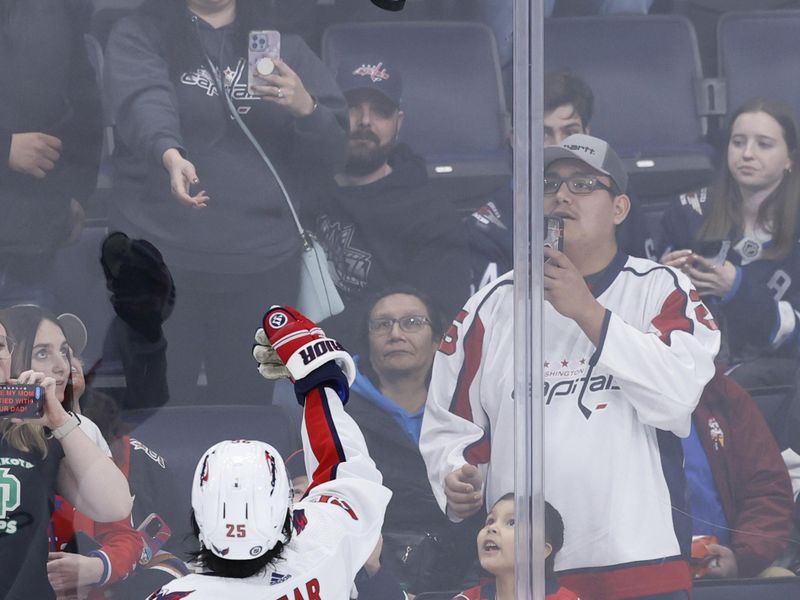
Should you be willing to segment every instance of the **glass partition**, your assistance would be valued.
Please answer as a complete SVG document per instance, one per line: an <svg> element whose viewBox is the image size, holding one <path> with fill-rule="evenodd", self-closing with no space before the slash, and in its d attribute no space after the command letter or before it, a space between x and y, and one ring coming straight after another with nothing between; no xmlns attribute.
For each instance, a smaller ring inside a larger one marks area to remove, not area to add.
<svg viewBox="0 0 800 600"><path fill-rule="evenodd" d="M243 580L280 598L543 598L572 589L583 599L713 597L799 597L796 519L800 441L795 391L798 345L794 245L798 206L796 42L800 13L786 2L737 2L738 13L710 1L422 0L0 0L0 204L0 555L5 561L0 598L119 598L172 597L212 585L218 598ZM294 561L304 553L325 557L318 571ZM292 305L320 326L320 331L286 309L269 310Z"/></svg>

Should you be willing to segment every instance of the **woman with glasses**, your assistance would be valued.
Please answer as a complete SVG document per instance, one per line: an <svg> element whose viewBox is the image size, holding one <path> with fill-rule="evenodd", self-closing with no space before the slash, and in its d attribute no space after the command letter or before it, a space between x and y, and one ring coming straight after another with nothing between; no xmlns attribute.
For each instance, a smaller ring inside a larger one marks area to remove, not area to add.
<svg viewBox="0 0 800 600"><path fill-rule="evenodd" d="M441 310L424 294L406 285L396 285L372 297L359 326L358 334L360 355L355 357L359 371L351 390L347 410L362 430L372 457L384 477L384 484L394 492L386 513L383 530L384 546L380 562L390 565L408 592L455 588L474 557L474 535L478 528L462 527L452 523L440 510L432 493L423 460L417 448L434 355L447 323Z"/></svg>
<svg viewBox="0 0 800 600"><path fill-rule="evenodd" d="M793 378L796 367L800 329L796 311L800 309L800 255L797 250L797 217L800 206L800 171L797 167L798 127L791 109L775 100L760 98L748 102L733 114L722 162L712 186L682 196L663 216L659 246L661 261L686 273L719 322L727 341L719 358L733 370L731 374L744 388L786 383Z"/></svg>
<svg viewBox="0 0 800 600"><path fill-rule="evenodd" d="M39 599L55 599L56 595L48 580L48 530L56 493L60 494L96 521L107 522L123 519L130 513L132 502L126 479L113 463L83 431L77 416L67 410L59 399L59 392L68 388L69 372L60 378L32 369L51 348L41 342L41 334L49 331L66 339L55 318L47 318L32 332L13 327L17 320L7 311L0 311L0 383L37 384L44 388L43 417L29 420L0 419L0 560L4 566L0 578L0 596L6 600ZM62 343L53 351L70 353Z"/></svg>

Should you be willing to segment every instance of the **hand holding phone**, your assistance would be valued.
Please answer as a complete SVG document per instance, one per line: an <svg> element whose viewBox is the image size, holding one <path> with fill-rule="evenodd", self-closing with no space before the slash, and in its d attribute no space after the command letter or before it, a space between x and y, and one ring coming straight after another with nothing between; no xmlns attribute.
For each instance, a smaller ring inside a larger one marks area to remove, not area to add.
<svg viewBox="0 0 800 600"><path fill-rule="evenodd" d="M36 419L43 416L44 388L38 385L30 384L10 384L0 384L0 418Z"/></svg>
<svg viewBox="0 0 800 600"><path fill-rule="evenodd" d="M564 222L563 217L546 215L544 218L544 247L555 249L561 252L564 250ZM549 261L546 257L544 262Z"/></svg>
<svg viewBox="0 0 800 600"><path fill-rule="evenodd" d="M145 563L149 562L171 537L171 529L163 519L157 513L152 513L136 528L141 534L145 542L145 546L144 553L140 562Z"/></svg>
<svg viewBox="0 0 800 600"><path fill-rule="evenodd" d="M714 266L721 266L726 260L731 244L730 240L705 240L696 242L692 247L693 253L705 258Z"/></svg>

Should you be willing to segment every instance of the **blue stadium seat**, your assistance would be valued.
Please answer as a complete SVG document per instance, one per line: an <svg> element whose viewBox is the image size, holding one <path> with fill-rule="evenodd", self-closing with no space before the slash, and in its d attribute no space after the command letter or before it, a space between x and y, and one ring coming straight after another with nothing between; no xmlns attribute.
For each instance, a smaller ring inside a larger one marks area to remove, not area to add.
<svg viewBox="0 0 800 600"><path fill-rule="evenodd" d="M800 78L798 68L800 61L800 44L797 39L800 28L800 10L774 10L770 11L734 12L723 15L718 26L718 47L719 75L725 79L728 113L733 112L746 101L758 96L767 96L781 100L794 108L796 115L800 115Z"/></svg>
<svg viewBox="0 0 800 600"><path fill-rule="evenodd" d="M299 427L283 409L272 406L255 406L222 405L218 406L172 406L156 409L143 409L122 412L122 420L130 425L132 436L159 454L163 456L174 477L174 492L176 496L171 506L166 508L164 516L173 528L173 538L181 540L187 549L193 549L192 539L183 540L189 532L189 518L191 507L191 485L195 467L203 452L215 443L228 439L256 439L272 444L284 458L301 446L299 435Z"/></svg>
<svg viewBox="0 0 800 600"><path fill-rule="evenodd" d="M322 59L335 73L343 57L364 57L365 61L384 62L400 70L403 80L403 109L406 115L400 134L400 140L407 143L427 160L431 177L446 180L481 178L501 178L510 176L511 166L507 136L508 122L494 36L486 25L475 23L437 22L380 22L339 24L327 27L322 39Z"/></svg>
<svg viewBox="0 0 800 600"><path fill-rule="evenodd" d="M549 71L568 70L585 80L594 91L595 109L591 125L593 134L608 140L624 160L631 177L632 188L641 196L663 195L682 191L705 182L710 177L712 149L704 140L706 121L698 114L696 90L702 76L696 37L689 21L680 16L653 15L647 16L585 17L546 20L544 27L545 69Z"/></svg>

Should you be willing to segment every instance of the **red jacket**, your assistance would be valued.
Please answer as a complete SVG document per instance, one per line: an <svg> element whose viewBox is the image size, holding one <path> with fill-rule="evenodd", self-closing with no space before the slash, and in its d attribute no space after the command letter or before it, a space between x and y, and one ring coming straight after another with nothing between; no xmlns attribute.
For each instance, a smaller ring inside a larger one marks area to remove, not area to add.
<svg viewBox="0 0 800 600"><path fill-rule="evenodd" d="M748 393L733 380L718 372L706 387L693 416L695 426L706 453L725 516L731 529L730 546L736 557L740 577L752 577L771 564L785 550L792 527L793 496L789 476L778 447L757 406Z"/></svg>
<svg viewBox="0 0 800 600"><path fill-rule="evenodd" d="M52 530L52 548L60 551L74 537L76 532L81 531L99 543L100 547L95 555L102 560L104 565L104 573L101 582L90 592L89 600L105 598L104 590L132 573L142 557L145 543L141 534L131 526L131 517L119 521L107 523L96 522L74 508L71 504L61 497L57 496L56 509L51 518ZM130 465L129 436L124 436L124 447L127 451L119 462L115 456L115 462L127 479Z"/></svg>

